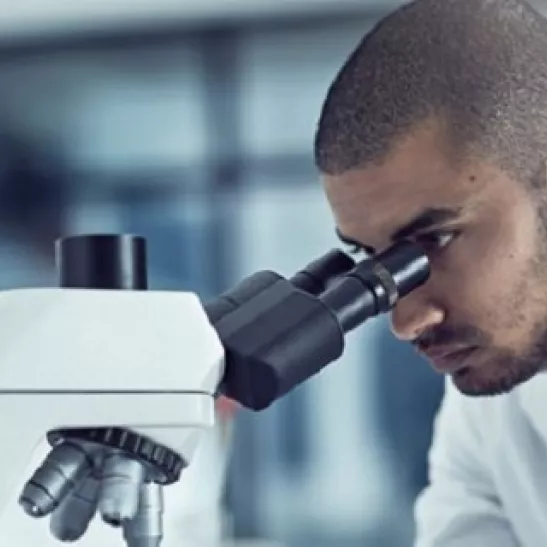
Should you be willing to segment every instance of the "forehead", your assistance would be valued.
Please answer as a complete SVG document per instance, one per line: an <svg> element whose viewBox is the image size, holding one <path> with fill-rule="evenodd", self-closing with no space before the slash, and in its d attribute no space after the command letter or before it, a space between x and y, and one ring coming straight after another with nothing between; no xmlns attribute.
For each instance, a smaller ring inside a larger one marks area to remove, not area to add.
<svg viewBox="0 0 547 547"><path fill-rule="evenodd" d="M380 238L396 229L429 208L453 208L462 210L463 214L477 208L490 194L493 177L484 166L464 166L452 161L436 131L426 128L415 133L399 144L381 164L346 172L342 175L325 177L324 184L327 196L333 210L338 228L346 235L358 238Z"/></svg>

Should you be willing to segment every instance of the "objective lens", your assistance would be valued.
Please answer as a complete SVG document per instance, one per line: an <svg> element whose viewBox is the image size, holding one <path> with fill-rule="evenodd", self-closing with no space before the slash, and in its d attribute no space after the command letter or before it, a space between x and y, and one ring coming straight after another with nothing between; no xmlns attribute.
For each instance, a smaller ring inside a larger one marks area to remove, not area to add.
<svg viewBox="0 0 547 547"><path fill-rule="evenodd" d="M69 442L63 442L52 450L25 486L19 499L19 503L28 515L37 518L45 516L54 511L82 477L90 471L92 464L89 454L79 445Z"/></svg>
<svg viewBox="0 0 547 547"><path fill-rule="evenodd" d="M146 483L141 486L140 492L139 507L136 517L131 520L124 522L124 537L128 547L159 547L163 537L163 516L164 506L162 486L155 483Z"/></svg>
<svg viewBox="0 0 547 547"><path fill-rule="evenodd" d="M133 518L136 514L138 509L140 488L145 479L146 471L142 463L117 453L107 455L103 463L102 482L99 503L99 511L106 522L112 524L120 524L124 521Z"/></svg>
<svg viewBox="0 0 547 547"><path fill-rule="evenodd" d="M53 535L59 540L65 542L71 542L80 539L85 533L96 512L100 484L97 478L90 474L67 496L51 516L50 529Z"/></svg>

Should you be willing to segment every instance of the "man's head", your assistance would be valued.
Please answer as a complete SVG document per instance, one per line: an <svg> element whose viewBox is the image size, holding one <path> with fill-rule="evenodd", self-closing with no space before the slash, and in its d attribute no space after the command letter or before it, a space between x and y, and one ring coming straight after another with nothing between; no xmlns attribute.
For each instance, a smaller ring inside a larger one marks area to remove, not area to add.
<svg viewBox="0 0 547 547"><path fill-rule="evenodd" d="M432 275L425 285L399 302L392 315L395 334L429 353L438 369L451 373L457 388L469 395L504 393L547 367L547 54L547 21L521 0L418 0L400 8L378 24L358 45L332 84L322 111L315 142L316 159L341 237L373 252L382 250L398 238L407 237L423 245L430 256ZM464 353L447 357L441 355L462 349Z"/></svg>

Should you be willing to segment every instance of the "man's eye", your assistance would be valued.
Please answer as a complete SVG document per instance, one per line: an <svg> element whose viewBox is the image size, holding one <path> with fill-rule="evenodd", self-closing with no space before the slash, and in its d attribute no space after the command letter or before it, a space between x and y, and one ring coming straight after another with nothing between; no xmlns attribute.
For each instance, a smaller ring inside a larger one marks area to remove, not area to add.
<svg viewBox="0 0 547 547"><path fill-rule="evenodd" d="M436 232L432 232L425 234L421 234L416 237L417 242L422 245L427 249L425 250L434 251L444 249L454 238L457 234L453 231L440 231Z"/></svg>

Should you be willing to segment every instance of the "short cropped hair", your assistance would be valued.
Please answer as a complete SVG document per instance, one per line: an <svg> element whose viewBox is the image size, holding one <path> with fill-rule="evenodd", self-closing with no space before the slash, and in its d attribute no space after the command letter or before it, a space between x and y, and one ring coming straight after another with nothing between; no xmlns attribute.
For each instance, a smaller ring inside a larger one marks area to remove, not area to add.
<svg viewBox="0 0 547 547"><path fill-rule="evenodd" d="M524 178L532 177L547 158L547 20L530 5L521 0L416 0L402 6L380 21L362 40L351 54L331 84L321 112L315 138L315 162L321 172L332 175L383 161L397 141L420 123L435 117L442 121L449 142L459 154L488 159Z"/></svg>

